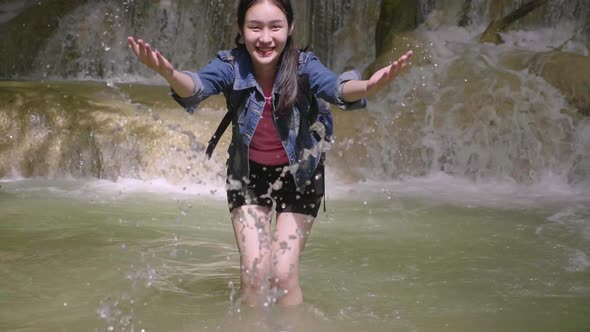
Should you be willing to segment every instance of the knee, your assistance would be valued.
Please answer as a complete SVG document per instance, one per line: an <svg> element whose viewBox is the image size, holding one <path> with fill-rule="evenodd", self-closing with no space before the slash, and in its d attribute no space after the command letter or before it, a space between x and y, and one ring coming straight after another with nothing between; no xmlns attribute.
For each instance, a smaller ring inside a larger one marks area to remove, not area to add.
<svg viewBox="0 0 590 332"><path fill-rule="evenodd" d="M292 289L299 286L299 272L297 267L293 264L287 266L278 264L275 266L273 266L271 277L271 286L281 289L286 290Z"/></svg>
<svg viewBox="0 0 590 332"><path fill-rule="evenodd" d="M241 276L242 290L251 293L258 293L262 291L265 287L268 287L268 279L270 274L270 270L268 266L259 264L252 266L241 266Z"/></svg>

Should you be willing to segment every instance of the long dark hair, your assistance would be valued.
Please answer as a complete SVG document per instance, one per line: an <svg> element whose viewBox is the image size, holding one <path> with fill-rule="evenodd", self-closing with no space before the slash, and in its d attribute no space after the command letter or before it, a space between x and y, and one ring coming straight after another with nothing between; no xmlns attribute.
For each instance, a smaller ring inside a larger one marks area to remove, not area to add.
<svg viewBox="0 0 590 332"><path fill-rule="evenodd" d="M298 53L295 47L292 36L289 34L285 47L282 54L280 74L280 79L277 85L280 92L280 95L276 109L281 113L290 111L295 103L298 92ZM254 5L265 0L240 0L238 5L237 16L239 30L243 31L245 20L245 16L248 9ZM268 0L275 4L285 15L287 19L289 30L293 26L294 14L290 0ZM235 39L235 44L239 47L244 45L240 42L241 36L239 32Z"/></svg>

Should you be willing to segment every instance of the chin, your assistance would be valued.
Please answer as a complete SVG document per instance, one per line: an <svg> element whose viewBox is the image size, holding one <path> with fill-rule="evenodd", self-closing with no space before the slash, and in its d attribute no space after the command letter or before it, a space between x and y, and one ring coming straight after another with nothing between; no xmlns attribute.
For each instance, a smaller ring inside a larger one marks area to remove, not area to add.
<svg viewBox="0 0 590 332"><path fill-rule="evenodd" d="M277 62L278 60L278 55L276 54L274 54L270 56L260 56L259 54L255 54L255 55L253 58L254 61L260 64L267 65L269 65Z"/></svg>

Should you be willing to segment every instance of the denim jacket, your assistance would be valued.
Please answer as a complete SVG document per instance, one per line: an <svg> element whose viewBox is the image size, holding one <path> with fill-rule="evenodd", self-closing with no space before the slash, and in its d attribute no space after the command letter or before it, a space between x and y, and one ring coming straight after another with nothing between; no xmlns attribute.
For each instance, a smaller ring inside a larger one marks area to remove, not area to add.
<svg viewBox="0 0 590 332"><path fill-rule="evenodd" d="M232 120L232 139L228 151L228 184L239 186L249 180L249 145L254 134L265 104L265 100L262 89L255 79L251 59L245 48L238 48L219 52L209 64L196 73L185 71L194 81L195 90L192 96L182 99L173 90L171 96L190 113L194 112L200 102L212 95L223 93L227 99L232 91L244 90L247 97ZM317 140L310 130L311 124L306 112L310 109L299 109L296 104L291 111L281 115L275 114L274 105L280 94L275 84L273 88L273 119L289 160L290 169L298 189L302 190L315 171L320 161L320 153ZM349 71L338 76L321 64L318 58L311 52L300 52L298 74L302 76L307 74L310 90L319 97L345 110L365 108L367 102L365 98L352 103L344 102L342 95L342 86L347 81L361 79L357 71Z"/></svg>

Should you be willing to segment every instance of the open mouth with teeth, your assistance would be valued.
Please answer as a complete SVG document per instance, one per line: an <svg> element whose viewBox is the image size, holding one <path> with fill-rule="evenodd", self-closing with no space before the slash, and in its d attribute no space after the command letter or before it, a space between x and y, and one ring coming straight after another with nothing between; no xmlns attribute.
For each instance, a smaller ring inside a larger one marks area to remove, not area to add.
<svg viewBox="0 0 590 332"><path fill-rule="evenodd" d="M269 56L273 53L274 49L275 48L258 48L257 46L256 51L261 57L264 57Z"/></svg>

